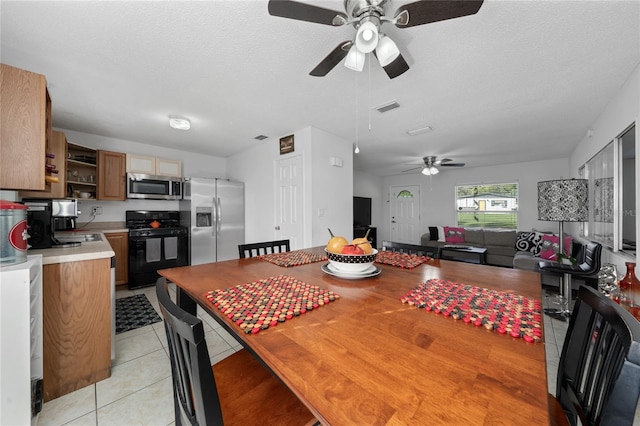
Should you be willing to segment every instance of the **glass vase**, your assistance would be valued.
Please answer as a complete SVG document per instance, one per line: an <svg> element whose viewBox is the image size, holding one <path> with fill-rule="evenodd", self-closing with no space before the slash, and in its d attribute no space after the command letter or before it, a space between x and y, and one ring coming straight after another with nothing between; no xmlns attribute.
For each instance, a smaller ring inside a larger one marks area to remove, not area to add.
<svg viewBox="0 0 640 426"><path fill-rule="evenodd" d="M632 289L636 291L640 291L640 282L636 276L635 273L636 262L625 262L627 270L625 275L619 282L619 286L622 291Z"/></svg>

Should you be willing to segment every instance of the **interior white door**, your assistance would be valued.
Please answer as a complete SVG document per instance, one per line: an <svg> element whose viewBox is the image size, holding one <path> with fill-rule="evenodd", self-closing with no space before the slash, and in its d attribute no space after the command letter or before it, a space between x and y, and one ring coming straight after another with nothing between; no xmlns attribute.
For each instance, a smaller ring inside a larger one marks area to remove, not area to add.
<svg viewBox="0 0 640 426"><path fill-rule="evenodd" d="M303 178L302 157L299 155L281 159L276 161L275 185L276 189L275 235L277 239L290 239L291 250L302 248L303 238L303 200L302 196Z"/></svg>
<svg viewBox="0 0 640 426"><path fill-rule="evenodd" d="M390 237L392 241L396 242L412 244L419 244L420 216L420 186L392 186L390 189Z"/></svg>

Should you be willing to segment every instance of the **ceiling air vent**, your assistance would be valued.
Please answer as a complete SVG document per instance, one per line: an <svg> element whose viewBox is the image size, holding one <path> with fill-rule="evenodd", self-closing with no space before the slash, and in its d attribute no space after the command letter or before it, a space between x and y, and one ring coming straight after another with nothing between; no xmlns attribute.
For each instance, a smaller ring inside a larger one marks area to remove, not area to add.
<svg viewBox="0 0 640 426"><path fill-rule="evenodd" d="M263 140L268 138L267 136L263 135L259 135L255 137L254 138L254 139L259 140Z"/></svg>
<svg viewBox="0 0 640 426"><path fill-rule="evenodd" d="M383 104L376 107L374 108L381 113L387 112L388 111L399 107L400 106L397 102L397 101L394 100Z"/></svg>

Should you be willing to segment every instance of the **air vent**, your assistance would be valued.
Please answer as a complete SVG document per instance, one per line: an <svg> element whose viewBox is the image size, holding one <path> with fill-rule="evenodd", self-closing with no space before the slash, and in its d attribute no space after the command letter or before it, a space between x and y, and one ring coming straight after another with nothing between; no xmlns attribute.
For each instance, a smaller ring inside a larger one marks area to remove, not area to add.
<svg viewBox="0 0 640 426"><path fill-rule="evenodd" d="M376 107L374 108L381 113L387 112L388 111L399 107L400 105L397 103L398 102L394 100Z"/></svg>
<svg viewBox="0 0 640 426"><path fill-rule="evenodd" d="M433 129L429 126L426 126L424 127L410 130L406 132L408 135L413 136L431 131Z"/></svg>
<svg viewBox="0 0 640 426"><path fill-rule="evenodd" d="M259 135L255 137L254 138L254 139L259 140L263 140L268 138L268 136L263 135Z"/></svg>

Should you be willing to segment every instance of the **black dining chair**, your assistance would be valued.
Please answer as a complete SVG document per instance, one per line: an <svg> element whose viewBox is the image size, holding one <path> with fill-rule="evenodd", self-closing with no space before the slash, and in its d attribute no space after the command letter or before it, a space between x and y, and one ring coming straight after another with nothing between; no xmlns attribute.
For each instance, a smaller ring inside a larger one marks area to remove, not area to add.
<svg viewBox="0 0 640 426"><path fill-rule="evenodd" d="M640 395L640 323L630 313L598 291L586 286L582 285L579 290L564 342L557 375L557 391L555 397L563 409L567 419L552 418L552 424L560 424L566 420L572 425L632 425L636 408Z"/></svg>
<svg viewBox="0 0 640 426"><path fill-rule="evenodd" d="M244 349L211 366L205 339L203 325L201 320L183 310L171 300L166 279L160 277L156 284L156 293L164 321L171 363L175 416L175 424L179 426L185 422L192 425L267 425L314 424L315 418L296 396L268 371L257 359Z"/></svg>
<svg viewBox="0 0 640 426"><path fill-rule="evenodd" d="M557 276L562 276L565 274L583 279L585 283L595 289L598 289L598 273L601 267L601 261L602 245L595 242L589 242L584 246L583 261L578 264L564 264L556 262L544 261L539 261L539 269L542 274L551 274Z"/></svg>
<svg viewBox="0 0 640 426"><path fill-rule="evenodd" d="M290 251L290 240L274 240L276 241L261 242L259 243L243 244L238 245L239 255L240 259L255 257L271 253L286 252Z"/></svg>
<svg viewBox="0 0 640 426"><path fill-rule="evenodd" d="M402 253L413 254L423 256L434 256L433 250L435 249L425 246L417 245L402 243L387 241L382 241L382 251L390 251Z"/></svg>

